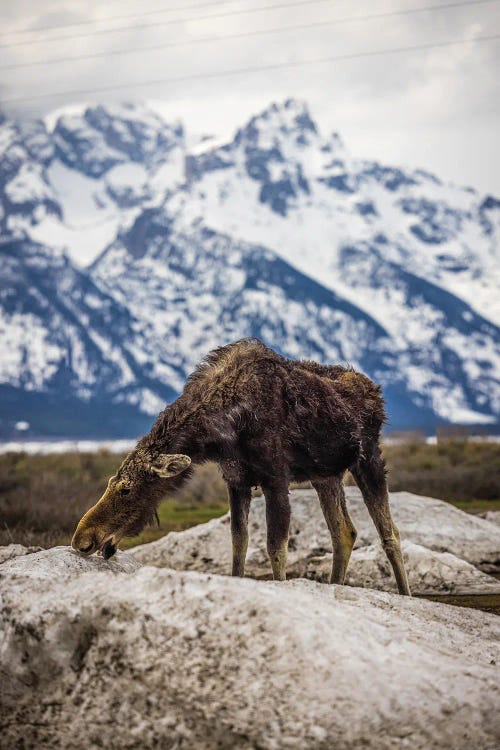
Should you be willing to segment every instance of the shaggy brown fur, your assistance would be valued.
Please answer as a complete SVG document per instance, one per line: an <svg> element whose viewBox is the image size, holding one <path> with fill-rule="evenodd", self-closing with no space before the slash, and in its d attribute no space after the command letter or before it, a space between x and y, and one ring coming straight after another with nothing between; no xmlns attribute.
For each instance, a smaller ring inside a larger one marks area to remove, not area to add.
<svg viewBox="0 0 500 750"><path fill-rule="evenodd" d="M268 550L275 579L284 579L290 514L288 482L310 480L317 491L332 538L334 556L331 582L343 583L356 532L347 511L341 478L350 469L360 488L394 570L400 592L409 594L397 530L390 516L384 464L378 443L385 416L380 387L363 375L347 368L286 359L253 338L213 350L191 375L181 396L160 414L149 434L141 439L114 476L101 500L85 515L76 530L72 545L86 555L100 548L109 556L123 536L137 534L153 517L160 499L189 477L189 464L212 460L220 465L229 490L233 547L233 575L243 575L248 538L247 525L252 486L260 485L265 495L268 532Z"/></svg>

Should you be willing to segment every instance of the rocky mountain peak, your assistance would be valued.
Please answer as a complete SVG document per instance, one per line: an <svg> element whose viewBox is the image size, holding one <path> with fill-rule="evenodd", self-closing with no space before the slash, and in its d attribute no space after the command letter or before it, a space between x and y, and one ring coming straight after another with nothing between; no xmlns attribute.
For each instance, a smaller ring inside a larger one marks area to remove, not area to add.
<svg viewBox="0 0 500 750"><path fill-rule="evenodd" d="M306 103L298 100L290 99L283 102L274 103L252 118L241 128L236 132L234 143L240 145L267 148L272 144L278 148L281 142L303 147L318 139L318 128L311 116Z"/></svg>
<svg viewBox="0 0 500 750"><path fill-rule="evenodd" d="M230 140L194 141L177 122L168 122L144 104L84 105L49 115L44 122L7 120L0 124L0 227L5 238L21 238L24 244L0 251L0 261L16 271L17 307L8 291L8 278L0 291L0 347L7 355L0 362L0 389L9 388L12 422L32 420L41 410L34 393L78 400L81 415L92 411L101 426L102 397L120 414L129 410L128 433L146 425L163 400L177 394L195 363L212 347L250 334L289 356L328 362L350 362L384 385L392 428L434 425L438 421L495 424L500 407L499 269L500 203L497 198L447 184L424 172L357 158L346 151L338 134L323 136L304 102L291 99L273 104L249 119ZM62 251L68 265L63 274L54 258Z"/></svg>
<svg viewBox="0 0 500 750"><path fill-rule="evenodd" d="M105 106L101 105L89 106L82 113L63 114L57 119L54 129L54 137L58 157L69 167L78 169L93 178L99 178L116 165L131 161L142 164L149 168L159 164L167 157L169 151L182 143L184 135L182 126L178 123L170 125L148 107L131 104Z"/></svg>

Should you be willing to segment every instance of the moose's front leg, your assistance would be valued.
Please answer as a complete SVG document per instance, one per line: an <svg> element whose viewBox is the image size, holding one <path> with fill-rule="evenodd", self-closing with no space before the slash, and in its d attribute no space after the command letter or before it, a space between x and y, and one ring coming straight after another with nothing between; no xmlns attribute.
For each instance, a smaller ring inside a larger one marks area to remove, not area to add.
<svg viewBox="0 0 500 750"><path fill-rule="evenodd" d="M251 488L244 486L236 486L228 484L231 520L232 548L233 553L232 564L232 576L244 576L245 562L248 544L248 517L251 499Z"/></svg>
<svg viewBox="0 0 500 750"><path fill-rule="evenodd" d="M272 568L274 580L286 581L286 566L290 520L291 513L288 492L288 483L280 483L270 485L262 485L266 501L267 539L267 549Z"/></svg>

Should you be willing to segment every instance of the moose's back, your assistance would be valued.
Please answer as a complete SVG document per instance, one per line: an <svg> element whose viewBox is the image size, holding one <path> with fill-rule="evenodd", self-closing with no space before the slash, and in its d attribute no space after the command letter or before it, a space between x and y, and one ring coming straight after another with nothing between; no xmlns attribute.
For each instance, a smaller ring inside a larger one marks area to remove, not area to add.
<svg viewBox="0 0 500 750"><path fill-rule="evenodd" d="M377 440L384 417L383 401L378 388L366 377L351 370L339 367L324 367L308 362L296 362L290 369L286 378L285 397L287 403L286 416L282 431L283 442L290 457L289 462L293 478L299 480L316 477L325 477L339 474L358 460L366 440Z"/></svg>

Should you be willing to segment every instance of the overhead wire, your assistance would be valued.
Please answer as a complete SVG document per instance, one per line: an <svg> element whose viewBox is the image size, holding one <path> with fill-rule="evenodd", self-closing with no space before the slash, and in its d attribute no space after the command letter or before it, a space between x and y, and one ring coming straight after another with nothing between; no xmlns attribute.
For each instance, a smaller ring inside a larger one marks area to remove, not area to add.
<svg viewBox="0 0 500 750"><path fill-rule="evenodd" d="M495 34L482 37L406 46L324 57L309 60L293 61L282 63L272 63L259 66L249 66L244 68L230 69L166 78L150 79L120 84L114 84L88 89L75 89L57 92L42 93L26 96L8 98L2 100L2 105L15 104L52 98L99 94L108 92L140 87L148 87L154 85L165 85L214 79L224 77L231 77L282 69L292 69L305 66L372 57L390 54L396 54L455 46L465 44L486 42L500 39L500 34Z"/></svg>
<svg viewBox="0 0 500 750"><path fill-rule="evenodd" d="M21 34L35 34L44 31L49 31L105 23L110 21L123 20L130 18L146 17L165 13L200 9L208 7L212 7L215 9L222 5L227 5L234 4L238 0L222 0L214 4L214 0L210 0L210 2L191 5L182 4L181 6L162 8L151 11L136 11L129 14L113 16L107 16L103 18L99 18L77 21L65 24L54 24L36 27L31 29L20 29L0 34L0 39L5 36L12 34L16 35Z"/></svg>
<svg viewBox="0 0 500 750"><path fill-rule="evenodd" d="M335 19L329 19L285 26L278 26L268 29L245 31L227 35L215 35L186 40L140 46L123 50L110 50L48 59L22 63L14 63L0 66L0 70L13 70L75 61L96 59L113 56L126 56L146 51L146 52L212 42L220 42L228 40L254 37L264 35L285 33L291 31L304 30L344 24L375 20L385 18L411 15L418 13L437 11L487 3L499 2L499 0L485 0L481 2L454 2L438 5L429 5L417 8L404 9Z"/></svg>
<svg viewBox="0 0 500 750"><path fill-rule="evenodd" d="M60 35L52 36L46 39L38 40L29 40L7 43L1 43L0 48L22 46L34 44L40 44L51 43L55 41L68 40L90 36L120 32L145 28L155 28L178 24L238 16L283 9L321 4L331 2L331 0L300 0L297 2L291 3L289 2L263 6L249 9L241 9L208 15L209 16L194 16L151 23L137 24L123 26L119 26L107 29L98 29L80 34ZM492 2L496 0L476 0L476 2Z"/></svg>

